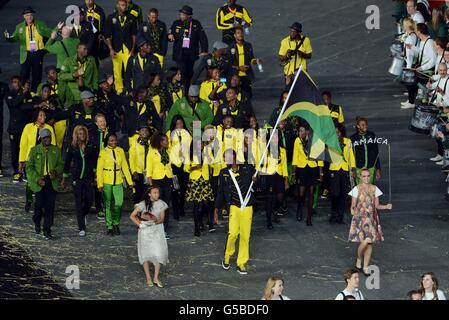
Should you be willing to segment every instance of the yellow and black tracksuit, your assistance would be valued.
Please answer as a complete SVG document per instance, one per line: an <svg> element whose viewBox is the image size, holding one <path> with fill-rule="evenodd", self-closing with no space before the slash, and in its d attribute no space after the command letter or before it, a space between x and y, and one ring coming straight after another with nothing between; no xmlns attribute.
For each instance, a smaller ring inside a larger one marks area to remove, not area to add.
<svg viewBox="0 0 449 320"><path fill-rule="evenodd" d="M190 147L192 140L190 133L184 129L174 129L176 130L166 132L170 143L169 148L169 154L172 164L172 170L173 176L177 178L179 186L179 189L172 192L173 214L175 219L178 220L180 216L184 216L185 199L187 188L189 174L185 172L183 167L184 163L190 156Z"/></svg>
<svg viewBox="0 0 449 320"><path fill-rule="evenodd" d="M112 59L116 91L120 95L124 89L123 78L128 61L133 52L135 44L135 40L137 35L137 23L134 16L128 13L122 16L117 13L113 13L106 19L104 35L106 39L110 39L112 47L116 54Z"/></svg>
<svg viewBox="0 0 449 320"><path fill-rule="evenodd" d="M345 119L344 118L342 106L333 104L329 105L331 106L328 106L330 113L331 116L334 121L340 124L344 123Z"/></svg>
<svg viewBox="0 0 449 320"><path fill-rule="evenodd" d="M131 173L133 175L134 185L134 190L133 199L135 205L143 200L145 190L146 172L146 167L147 163L146 159L150 147L148 141L140 138L138 138L134 140L134 144L130 145L129 152L129 158ZM134 173L137 173L137 177L134 177Z"/></svg>
<svg viewBox="0 0 449 320"><path fill-rule="evenodd" d="M218 81L218 80L209 79L202 82L200 86L200 99L208 103L213 111L215 115L216 114L217 108L209 97L213 90L217 87ZM226 84L222 84L220 88L216 92L217 94L227 89L227 88Z"/></svg>
<svg viewBox="0 0 449 320"><path fill-rule="evenodd" d="M253 21L248 12L246 8L240 5L235 5L232 7L226 4L217 10L216 17L216 25L218 30L222 30L222 40L224 43L231 44L234 40L234 29L237 24L241 26L243 22L251 27Z"/></svg>
<svg viewBox="0 0 449 320"><path fill-rule="evenodd" d="M147 178L152 180L152 184L158 186L160 189L160 199L169 205L172 197L173 187L173 182L172 163L169 154L168 150L162 148L159 150L152 148L149 149L146 160L147 162L147 169L146 174ZM164 226L166 233L169 225L169 212L167 211L164 222Z"/></svg>
<svg viewBox="0 0 449 320"><path fill-rule="evenodd" d="M255 170L253 166L244 164L245 165L239 165L236 173L230 169L226 168L221 171L218 191L215 203L215 208L220 208L229 206L230 210L229 219L229 228L224 255L224 263L229 264L230 257L234 255L235 251L235 243L238 237L240 238L239 243L239 250L237 260L237 266L243 270L249 258L249 244L253 212L254 198L252 194L245 208L241 209L242 201L245 197L249 189ZM239 186L238 190L235 183Z"/></svg>
<svg viewBox="0 0 449 320"><path fill-rule="evenodd" d="M104 195L106 225L108 230L112 230L114 227L118 227L120 223L123 200L123 178L125 178L127 183L132 187L133 183L124 151L121 147L110 148L109 146L100 151L99 157L97 163L96 175L98 188L103 188L103 197ZM114 200L114 213L111 212L112 200Z"/></svg>
<svg viewBox="0 0 449 320"><path fill-rule="evenodd" d="M335 163L330 163L329 167L330 175L331 197L331 218L330 222L342 223L343 221L347 195L349 187L350 175L351 173L349 169L354 170L356 166L354 154L351 145L351 140L348 138L340 139L341 148L343 151L343 158L341 162L337 164Z"/></svg>

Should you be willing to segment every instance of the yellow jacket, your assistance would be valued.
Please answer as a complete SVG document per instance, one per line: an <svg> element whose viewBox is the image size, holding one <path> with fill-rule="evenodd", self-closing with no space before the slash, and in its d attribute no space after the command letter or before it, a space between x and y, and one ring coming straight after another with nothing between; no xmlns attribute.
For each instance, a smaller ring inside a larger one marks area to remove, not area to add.
<svg viewBox="0 0 449 320"><path fill-rule="evenodd" d="M343 171L348 171L349 163L350 162L352 168L356 168L355 162L355 158L353 150L351 147L351 140L348 138L344 138L343 142L344 144L343 153L343 157L342 161L338 164L332 163L330 163L329 170L333 171L337 171L341 169L345 170Z"/></svg>
<svg viewBox="0 0 449 320"><path fill-rule="evenodd" d="M190 134L187 130L183 129L175 129L173 132L169 131L166 134L168 138L169 144L169 150L168 150L170 158L172 164L179 168L187 161L184 161L190 157L190 147L192 142L192 138Z"/></svg>
<svg viewBox="0 0 449 320"><path fill-rule="evenodd" d="M288 177L287 160L286 149L282 147L279 148L280 151L278 157L279 158L274 158L271 153L270 150L268 150L263 163L261 167L260 172L263 174L272 175L276 173L283 177Z"/></svg>
<svg viewBox="0 0 449 320"><path fill-rule="evenodd" d="M192 180L199 180L202 176L204 180L209 181L210 177L209 170L209 164L210 160L209 160L204 156L203 155L203 160L201 165L199 162L197 158L197 156L194 156L193 162L184 164L184 171L189 173L189 179ZM193 170L194 171L189 172L190 168L198 165L199 163L201 167L201 168Z"/></svg>
<svg viewBox="0 0 449 320"><path fill-rule="evenodd" d="M131 173L137 172L139 174L143 174L146 169L146 158L147 154L145 152L145 146L139 143L137 138L137 140L134 140L134 144L130 145L129 152L129 157L130 167ZM148 152L150 147L148 145L147 152Z"/></svg>
<svg viewBox="0 0 449 320"><path fill-rule="evenodd" d="M314 160L309 160L306 154L305 154L303 145L301 140L299 137L295 139L294 148L292 163L292 166L295 166L299 168L305 168L307 164L309 167L314 168L318 166L323 168L323 161L321 160L316 161Z"/></svg>
<svg viewBox="0 0 449 320"><path fill-rule="evenodd" d="M218 81L210 79L211 80L206 80L201 83L200 88L200 99L201 99L207 102L211 107L215 115L216 109L212 102L209 98L209 96L217 85ZM227 87L226 84L222 84L222 86L217 90L217 94L228 88Z"/></svg>
<svg viewBox="0 0 449 320"><path fill-rule="evenodd" d="M165 177L169 178L173 178L172 170L171 165L171 159L165 166L161 161L161 156L158 150L150 147L150 149L148 152L146 162L147 160L147 170L146 174L148 178L159 180L164 179Z"/></svg>
<svg viewBox="0 0 449 320"><path fill-rule="evenodd" d="M218 143L218 154L214 156L215 161L212 165L214 176L218 176L221 169L226 168L225 153L227 149L231 149L236 152L238 161L244 163L244 134L243 129L230 128L230 129L223 130L223 125L216 126L216 140Z"/></svg>
<svg viewBox="0 0 449 320"><path fill-rule="evenodd" d="M133 184L129 169L124 150L120 147L116 147L113 149L109 146L104 149L100 151L99 158L98 158L96 174L97 178L97 184L98 188L102 188L105 184L112 185L121 185L123 181L122 175L124 175L128 184L128 185L132 186Z"/></svg>
<svg viewBox="0 0 449 320"><path fill-rule="evenodd" d="M35 146L37 141L39 137L39 126L34 123L28 123L24 128L21 137L20 141L19 162L27 162L28 158L31 148ZM54 131L53 127L45 123L43 128L49 129L51 133L51 144L56 145L56 140Z"/></svg>

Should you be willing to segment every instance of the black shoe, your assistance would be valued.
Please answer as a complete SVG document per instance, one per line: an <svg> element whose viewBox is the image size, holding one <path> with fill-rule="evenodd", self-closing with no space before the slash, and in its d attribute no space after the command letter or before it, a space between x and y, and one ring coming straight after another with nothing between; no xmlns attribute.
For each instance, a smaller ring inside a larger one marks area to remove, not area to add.
<svg viewBox="0 0 449 320"><path fill-rule="evenodd" d="M199 232L198 230L194 232L194 236L196 237L200 237L201 234L200 231Z"/></svg>
<svg viewBox="0 0 449 320"><path fill-rule="evenodd" d="M272 223L267 223L267 229L271 230L274 229L274 225L273 227Z"/></svg>
<svg viewBox="0 0 449 320"><path fill-rule="evenodd" d="M121 234L120 231L118 224L117 226L113 226L113 231L115 235L120 235Z"/></svg>
<svg viewBox="0 0 449 320"><path fill-rule="evenodd" d="M314 209L312 209L312 214L313 216L317 215L317 211Z"/></svg>
<svg viewBox="0 0 449 320"><path fill-rule="evenodd" d="M35 227L35 232L38 236L41 232L41 227L40 226L36 224Z"/></svg>
<svg viewBox="0 0 449 320"><path fill-rule="evenodd" d="M183 211L185 210L181 211L179 215L180 217L184 217L185 215L185 211Z"/></svg>
<svg viewBox="0 0 449 320"><path fill-rule="evenodd" d="M298 213L296 215L296 220L299 222L303 220L302 214Z"/></svg>
<svg viewBox="0 0 449 320"><path fill-rule="evenodd" d="M308 226L312 226L312 221L310 220L308 220L306 224Z"/></svg>
<svg viewBox="0 0 449 320"><path fill-rule="evenodd" d="M336 219L334 218L330 218L329 221L330 224L335 224L336 223Z"/></svg>
<svg viewBox="0 0 449 320"><path fill-rule="evenodd" d="M202 222L199 228L200 231L205 231L205 226Z"/></svg>
<svg viewBox="0 0 449 320"><path fill-rule="evenodd" d="M44 233L44 238L47 240L54 240L54 238L51 233Z"/></svg>
<svg viewBox="0 0 449 320"><path fill-rule="evenodd" d="M25 212L29 213L31 208L32 203L30 202L26 202L25 207Z"/></svg>
<svg viewBox="0 0 449 320"><path fill-rule="evenodd" d="M247 275L248 273L245 267L244 266L242 267L237 266L237 272L242 275Z"/></svg>
<svg viewBox="0 0 449 320"><path fill-rule="evenodd" d="M115 235L114 234L114 233L112 229L108 229L106 233L106 235L111 236Z"/></svg>
<svg viewBox="0 0 449 320"><path fill-rule="evenodd" d="M222 262L222 266L224 270L229 270L230 268L230 264L229 263L225 263L224 259Z"/></svg>
<svg viewBox="0 0 449 320"><path fill-rule="evenodd" d="M209 226L209 231L208 229L209 233L212 233L216 231L215 227L212 225L213 226Z"/></svg>

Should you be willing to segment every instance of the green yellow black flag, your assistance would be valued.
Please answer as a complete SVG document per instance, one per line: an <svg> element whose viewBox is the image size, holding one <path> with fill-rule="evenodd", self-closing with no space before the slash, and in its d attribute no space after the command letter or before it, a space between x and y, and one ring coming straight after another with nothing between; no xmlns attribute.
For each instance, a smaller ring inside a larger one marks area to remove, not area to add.
<svg viewBox="0 0 449 320"><path fill-rule="evenodd" d="M282 121L288 117L296 116L305 120L309 124L313 131L312 143L310 144L309 158L319 160L326 160L334 163L338 163L342 161L342 152L333 121L328 108L324 103L320 92L314 82L306 72L301 71L291 91L290 97L287 102L286 109L281 119Z"/></svg>

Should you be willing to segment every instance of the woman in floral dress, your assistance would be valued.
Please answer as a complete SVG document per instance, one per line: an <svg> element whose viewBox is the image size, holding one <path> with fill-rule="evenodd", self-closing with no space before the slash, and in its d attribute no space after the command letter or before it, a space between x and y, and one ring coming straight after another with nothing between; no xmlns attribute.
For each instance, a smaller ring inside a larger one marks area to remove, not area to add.
<svg viewBox="0 0 449 320"><path fill-rule="evenodd" d="M356 268L367 276L369 275L368 268L372 253L372 245L374 242L383 241L384 239L379 220L377 210L392 210L392 204L383 205L379 203L379 198L383 193L374 185L370 184L370 173L368 169L362 169L361 172L362 183L353 188L349 194L352 198L351 211L352 216L353 216L348 240L352 242L359 242L360 244L357 250L357 255ZM363 270L362 267L362 258L363 260Z"/></svg>

